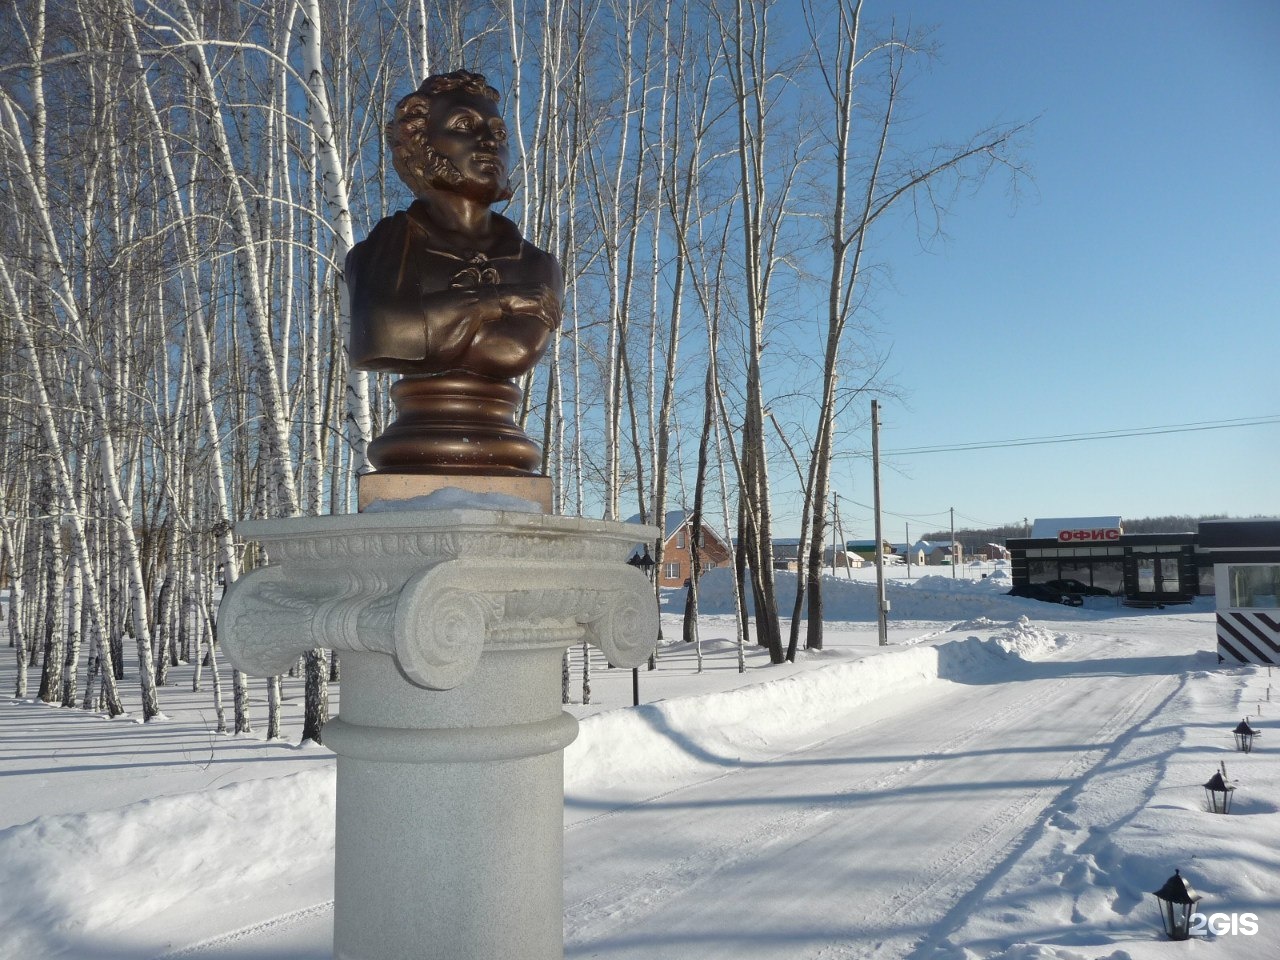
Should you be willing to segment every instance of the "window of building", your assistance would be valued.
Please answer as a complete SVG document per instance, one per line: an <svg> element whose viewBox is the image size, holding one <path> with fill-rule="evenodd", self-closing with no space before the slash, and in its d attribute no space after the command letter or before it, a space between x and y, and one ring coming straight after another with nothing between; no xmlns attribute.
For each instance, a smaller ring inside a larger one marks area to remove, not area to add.
<svg viewBox="0 0 1280 960"><path fill-rule="evenodd" d="M1028 560L1028 583L1043 583L1053 579L1057 579L1057 561L1033 560Z"/></svg>
<svg viewBox="0 0 1280 960"><path fill-rule="evenodd" d="M1181 591L1178 557L1164 557L1141 556L1135 558L1136 568L1138 576L1138 593L1177 594Z"/></svg>
<svg viewBox="0 0 1280 960"><path fill-rule="evenodd" d="M1092 585L1107 590L1116 596L1124 593L1123 561L1095 560L1092 566Z"/></svg>
<svg viewBox="0 0 1280 960"><path fill-rule="evenodd" d="M1086 585L1091 585L1091 563L1087 560L1064 559L1060 561L1059 566L1061 578L1078 580Z"/></svg>
<svg viewBox="0 0 1280 960"><path fill-rule="evenodd" d="M1231 565L1227 567L1227 579L1229 586L1230 607L1275 609L1280 607L1280 564L1251 564L1249 565Z"/></svg>
<svg viewBox="0 0 1280 960"><path fill-rule="evenodd" d="M675 545L676 549L684 549L686 546L686 538L685 529L681 528L676 534Z"/></svg>
<svg viewBox="0 0 1280 960"><path fill-rule="evenodd" d="M1154 558L1145 557L1137 559L1138 589L1140 593L1156 593L1155 566Z"/></svg>
<svg viewBox="0 0 1280 960"><path fill-rule="evenodd" d="M666 562L664 565L664 579L671 580L681 578L681 565L677 562Z"/></svg>

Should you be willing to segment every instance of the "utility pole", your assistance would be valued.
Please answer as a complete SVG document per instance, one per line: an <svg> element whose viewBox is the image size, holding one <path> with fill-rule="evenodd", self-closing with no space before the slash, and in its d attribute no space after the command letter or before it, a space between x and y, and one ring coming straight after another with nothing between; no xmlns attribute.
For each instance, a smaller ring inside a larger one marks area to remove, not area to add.
<svg viewBox="0 0 1280 960"><path fill-rule="evenodd" d="M833 508L835 525L839 532L839 540L844 557L844 565L846 572L846 579L852 580L848 543L842 523L838 508L837 495L833 493Z"/></svg>
<svg viewBox="0 0 1280 960"><path fill-rule="evenodd" d="M879 458L879 410L878 401L873 399L871 403L872 433L873 483L875 522L877 584L877 606L878 640L880 646L887 646L887 617L888 605L885 594L884 563Z"/></svg>
<svg viewBox="0 0 1280 960"><path fill-rule="evenodd" d="M904 525L904 531L906 551L906 577L909 581L911 577L911 563L912 545L909 532L909 522Z"/></svg>
<svg viewBox="0 0 1280 960"><path fill-rule="evenodd" d="M950 507L950 529L952 562L952 578L956 579L956 567L960 560L955 540L954 507Z"/></svg>
<svg viewBox="0 0 1280 960"><path fill-rule="evenodd" d="M839 517L836 491L832 490L832 576L836 576L837 552L837 537L839 529Z"/></svg>

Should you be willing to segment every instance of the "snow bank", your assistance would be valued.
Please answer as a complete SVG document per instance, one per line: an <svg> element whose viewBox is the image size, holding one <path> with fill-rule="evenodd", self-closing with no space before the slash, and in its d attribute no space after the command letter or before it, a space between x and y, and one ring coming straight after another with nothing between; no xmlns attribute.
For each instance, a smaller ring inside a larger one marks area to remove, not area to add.
<svg viewBox="0 0 1280 960"><path fill-rule="evenodd" d="M143 801L113 810L45 817L0 832L0 929L4 929L3 957L85 957L156 917L158 926L186 942L227 927L215 920L240 915L267 890L278 901L286 887L305 888L307 874L332 877L333 844L334 770L332 766L282 777L237 783L214 790ZM175 932L162 918L171 908L215 922L204 932L187 923ZM205 903L201 910L180 909L187 903Z"/></svg>
<svg viewBox="0 0 1280 960"><path fill-rule="evenodd" d="M1106 960L1152 960L1182 954L1213 960L1246 960L1275 957L1277 932L1276 879L1280 872L1280 852L1274 840L1280 827L1280 764L1267 752L1236 753L1229 732L1241 716L1262 706L1272 681L1265 667L1220 668L1207 650L1199 656L1206 669L1190 672L1146 720L1103 745L1106 759L1091 770L1024 842L1025 852L987 893L982 908L931 950L936 960ZM1196 908L1205 916L1254 914L1258 932L1202 935L1186 945L1166 943L1160 935L1152 891L1163 884L1177 868L1203 898ZM1228 779L1236 788L1230 816L1208 813L1202 784L1216 772L1225 763ZM1009 943L1012 930L1020 942Z"/></svg>
<svg viewBox="0 0 1280 960"><path fill-rule="evenodd" d="M1007 595L1010 583L1003 570L996 570L992 576L978 580L936 575L924 576L912 583L904 584L891 580L886 583L886 598L890 601L892 619L927 620L950 620L983 616L998 620L1012 620L1023 615L1044 617L1049 609L1054 619L1075 619L1083 616L1080 610ZM876 585L872 582L830 576L823 579L824 621L874 621L876 617ZM734 610L732 571L728 568L719 568L706 572L699 582L699 609L704 615L732 614ZM796 573L779 571L775 575L780 605L784 612L789 612L796 587Z"/></svg>
<svg viewBox="0 0 1280 960"><path fill-rule="evenodd" d="M731 767L770 756L784 747L806 740L870 702L938 680L986 679L1015 661L1033 659L1055 650L1065 639L1038 628L1024 617L1003 626L989 620L974 620L953 629L995 629L987 640L976 636L869 657L731 691L687 697L604 713L582 720L579 738L566 750L565 767L566 792L581 793L653 786L652 781L672 782L715 766Z"/></svg>

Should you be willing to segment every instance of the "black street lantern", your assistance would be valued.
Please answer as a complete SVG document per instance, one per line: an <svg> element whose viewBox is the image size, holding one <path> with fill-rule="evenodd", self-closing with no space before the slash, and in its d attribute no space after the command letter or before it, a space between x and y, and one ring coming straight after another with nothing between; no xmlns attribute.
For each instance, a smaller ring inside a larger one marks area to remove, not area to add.
<svg viewBox="0 0 1280 960"><path fill-rule="evenodd" d="M634 555L626 562L640 570L648 576L652 580L652 572L655 562L650 555L646 544L643 548L643 553L639 555Z"/></svg>
<svg viewBox="0 0 1280 960"><path fill-rule="evenodd" d="M1221 814L1228 814L1230 809L1234 787L1226 782L1221 772L1217 772L1209 781L1203 784L1206 794L1208 808L1210 812Z"/></svg>
<svg viewBox="0 0 1280 960"><path fill-rule="evenodd" d="M1196 903L1202 899L1180 875L1180 871L1175 869L1175 875L1169 878L1161 888L1153 893L1157 900L1165 933L1170 940L1178 941L1190 939L1190 922Z"/></svg>
<svg viewBox="0 0 1280 960"><path fill-rule="evenodd" d="M1233 731L1237 748L1241 752L1251 752L1254 738L1259 735L1259 731L1251 727L1246 717Z"/></svg>
<svg viewBox="0 0 1280 960"><path fill-rule="evenodd" d="M644 544L642 554L634 554L628 559L627 563L644 573L651 583L654 579L653 568L657 565L650 555L647 546ZM633 668L633 706L640 706L639 680L639 668ZM649 666L652 670L652 656Z"/></svg>

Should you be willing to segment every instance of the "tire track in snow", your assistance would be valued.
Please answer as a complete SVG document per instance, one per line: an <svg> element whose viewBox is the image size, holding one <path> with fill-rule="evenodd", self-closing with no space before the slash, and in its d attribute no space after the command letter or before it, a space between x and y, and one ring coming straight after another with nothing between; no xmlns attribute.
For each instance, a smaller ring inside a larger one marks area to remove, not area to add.
<svg viewBox="0 0 1280 960"><path fill-rule="evenodd" d="M214 950L266 934L271 935L282 932L289 927L322 917L333 910L333 901L329 900L322 903L280 915L258 923L172 951L156 956L151 960L181 960L181 958L196 957Z"/></svg>
<svg viewBox="0 0 1280 960"><path fill-rule="evenodd" d="M601 821L642 809L647 806L753 770L764 768L790 757L813 752L856 731L871 731L880 726L901 720L895 713L868 723L858 723L856 728L843 727L839 732L783 750L759 760L747 761L722 773L699 778L637 800L619 802L617 806L592 816L579 818L565 828L567 838L575 831L589 827ZM1033 694L1018 703L1009 706L993 714L986 714L980 722L955 736L901 769L905 770L925 760L943 757L965 745L994 720L1000 720L1008 714L1023 715L1026 701L1041 702L1043 694ZM836 722L842 724L851 720L857 724L857 715ZM1067 681L1057 681L1056 686L1063 686Z"/></svg>
<svg viewBox="0 0 1280 960"><path fill-rule="evenodd" d="M1038 787L1014 799L934 859L916 881L868 913L880 919L908 922L911 912L926 904L942 915L990 875L1036 824L1042 821L1056 809L1056 798L1079 790L1079 782L1092 776L1109 760L1118 747L1115 739L1137 723L1154 694L1176 684L1174 676L1154 681L1108 717L1093 733L1100 745L1095 749L1072 756L1050 778L1066 784ZM907 955L924 938L910 934L878 940L874 945L836 945L819 952L814 960L886 960ZM912 927L929 926L932 918L909 923Z"/></svg>
<svg viewBox="0 0 1280 960"><path fill-rule="evenodd" d="M744 862L761 857L762 851L800 835L812 833L817 824L837 813L847 812L853 802L863 797L873 797L921 781L954 754L991 733L993 726L1011 726L1044 704L1046 691L1039 687L994 710L969 706L970 715L964 728L919 757L856 786L838 789L822 800L797 806L778 799L779 815L765 818L746 833L736 833L709 845L703 843L679 859L664 861L641 874L630 874L617 883L565 906L567 944L587 941L611 928L617 918L647 913ZM570 831L628 813L655 811L676 798L716 783L785 762L789 758L812 753L851 734L847 728L821 740L779 753L774 757L678 788L620 810L613 810L574 824ZM900 715L892 715L859 728L858 733L865 735L883 724L900 722ZM1067 685L1067 679L1048 681L1053 693Z"/></svg>
<svg viewBox="0 0 1280 960"><path fill-rule="evenodd" d="M771 859L831 859L831 849L849 851L841 867L883 845L885 836L916 837L918 825L892 806L849 814L860 799L883 800L897 790L911 803L925 795L949 788L938 775L963 777L959 808L942 808L941 820L977 824L958 839L938 848L919 868L890 848L867 862L913 872L910 882L871 902L858 901L858 915L874 919L863 925L842 915L814 921L830 930L831 940L818 945L823 934L797 934L792 955L837 958L902 956L920 939L921 919L911 916L923 908L936 920L991 873L1063 793L1091 774L1116 750L1115 739L1133 725L1166 678L1137 685L1132 676L1031 676L993 696L963 694L913 705L914 721L959 730L940 744L921 745L921 757L870 776L856 787L813 786L823 794L815 800L773 793L764 783L714 786L768 764L740 768L666 793L662 800L600 815L595 821L621 816L621 822L586 832L578 841L595 849L597 862L574 867L567 884L566 945L573 953L623 956L631 931L679 916L687 892L711 882L730 890L744 882L792 886L797 878L778 871ZM902 711L776 756L783 767L764 774L785 784L788 758L810 755L812 763L839 763L839 758L821 760L821 747L834 741L846 757L860 752L869 762L896 731L877 728L902 724ZM997 769L991 777L973 775L974 757L955 757L976 741L989 743L992 763L1002 766L1017 793L1002 803L991 802L993 785L1008 794ZM695 824L689 837L661 822L697 815L699 807L719 813L726 826L709 831ZM1087 725L1046 740L1036 739L1046 720L1065 711L1084 717ZM1096 660L1111 644L1102 638L1074 645L1072 660ZM924 825L922 840L946 838L935 823ZM668 934L674 943L690 928L682 918ZM592 885L587 896L572 897L573 886L584 887L579 875ZM1002 746L1030 733L1033 739L1022 749ZM1115 699L1116 684L1130 684L1133 694ZM664 844L679 854L655 865ZM1069 756L1050 767L1044 762L1063 749ZM650 956L684 956L659 949ZM719 798L700 795L710 785ZM615 857L621 866L600 866ZM724 918L706 917L713 927ZM624 837L609 838L608 828Z"/></svg>

